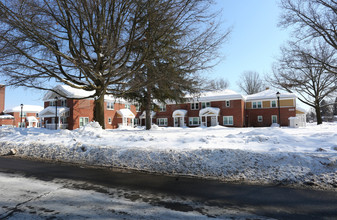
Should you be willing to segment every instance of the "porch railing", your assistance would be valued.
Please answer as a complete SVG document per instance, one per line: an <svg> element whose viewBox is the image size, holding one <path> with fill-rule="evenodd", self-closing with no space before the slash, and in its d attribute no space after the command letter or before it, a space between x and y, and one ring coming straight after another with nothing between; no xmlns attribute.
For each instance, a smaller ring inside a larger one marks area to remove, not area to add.
<svg viewBox="0 0 337 220"><path fill-rule="evenodd" d="M46 128L51 130L55 130L56 123L55 125L55 123L53 124L45 124L45 126ZM68 128L68 124L57 124L59 130L60 129L67 129Z"/></svg>

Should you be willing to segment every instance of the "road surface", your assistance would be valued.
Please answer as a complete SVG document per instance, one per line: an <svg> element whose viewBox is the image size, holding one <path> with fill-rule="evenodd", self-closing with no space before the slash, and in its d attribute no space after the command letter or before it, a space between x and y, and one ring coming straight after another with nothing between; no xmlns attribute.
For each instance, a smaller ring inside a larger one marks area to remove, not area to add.
<svg viewBox="0 0 337 220"><path fill-rule="evenodd" d="M278 186L260 186L240 184L231 184L218 181L184 177L176 177L150 174L104 168L95 168L62 163L27 160L14 157L0 156L0 196L0 219L16 219L27 218L44 219L48 218L61 219L84 218L119 219L205 219L209 218L230 219L337 219L337 192L296 189Z"/></svg>

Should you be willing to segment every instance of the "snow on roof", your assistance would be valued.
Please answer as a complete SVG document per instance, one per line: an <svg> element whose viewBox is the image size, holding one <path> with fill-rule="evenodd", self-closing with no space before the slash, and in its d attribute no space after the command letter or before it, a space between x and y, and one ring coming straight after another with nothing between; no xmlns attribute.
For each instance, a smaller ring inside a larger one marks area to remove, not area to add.
<svg viewBox="0 0 337 220"><path fill-rule="evenodd" d="M0 115L0 119L14 119L14 116L6 114L4 115Z"/></svg>
<svg viewBox="0 0 337 220"><path fill-rule="evenodd" d="M205 108L200 110L199 115L200 116L218 116L220 112L220 109L219 108L211 107L207 107Z"/></svg>
<svg viewBox="0 0 337 220"><path fill-rule="evenodd" d="M306 110L305 109L300 107L296 107L296 111L297 110L301 112L306 113Z"/></svg>
<svg viewBox="0 0 337 220"><path fill-rule="evenodd" d="M186 98L187 98L200 101L202 102L209 101L214 101L239 99L244 99L244 97L240 94L232 90L226 89L224 90L219 90L215 91L203 92L199 94L187 95Z"/></svg>
<svg viewBox="0 0 337 220"><path fill-rule="evenodd" d="M246 96L246 101L255 100L272 99L277 99L276 92L268 89L261 92ZM280 93L280 99L291 98L295 98L297 97L296 94L292 93Z"/></svg>
<svg viewBox="0 0 337 220"><path fill-rule="evenodd" d="M83 98L88 97L94 95L95 92L93 91L88 91L81 89L74 88L70 86L66 85L58 85L53 88L53 90L54 90L61 94L63 96L69 98ZM45 101L50 99L54 99L58 95L51 91L50 91L46 93L43 99Z"/></svg>
<svg viewBox="0 0 337 220"><path fill-rule="evenodd" d="M44 109L42 106L32 105L23 105L23 107L22 111L28 113L38 113ZM3 112L8 113L17 112L21 112L21 106L17 106L15 107L14 107L10 109L7 109Z"/></svg>
<svg viewBox="0 0 337 220"><path fill-rule="evenodd" d="M172 117L179 117L184 116L185 117L187 113L187 110L182 109L178 109L174 111L172 115Z"/></svg>
<svg viewBox="0 0 337 220"><path fill-rule="evenodd" d="M128 109L121 109L117 111L117 115L118 114L124 118L135 118L135 115Z"/></svg>
<svg viewBox="0 0 337 220"><path fill-rule="evenodd" d="M49 106L43 110L39 113L39 117L55 117L56 111L56 107L54 106ZM57 109L57 116L61 116L65 113L69 111L69 108L65 107L62 107L58 106Z"/></svg>

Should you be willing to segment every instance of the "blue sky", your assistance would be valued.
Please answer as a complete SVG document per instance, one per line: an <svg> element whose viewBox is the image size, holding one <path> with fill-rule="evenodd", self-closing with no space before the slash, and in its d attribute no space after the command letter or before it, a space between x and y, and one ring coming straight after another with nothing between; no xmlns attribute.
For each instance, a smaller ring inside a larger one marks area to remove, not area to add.
<svg viewBox="0 0 337 220"><path fill-rule="evenodd" d="M245 71L255 71L261 74L261 75L271 73L271 67L276 58L279 54L281 45L285 43L290 37L289 31L277 27L278 20L281 11L278 6L278 1L274 0L217 0L215 9L223 8L222 18L224 27L233 26L233 30L229 39L222 47L220 51L224 57L216 67L211 71L204 74L209 74L209 78L222 78L228 80L230 84L229 88L237 92L241 92L237 86L237 82L241 73ZM45 92L30 89L16 88L6 88L6 104L5 108L10 108L21 104L34 105L43 105L42 99Z"/></svg>

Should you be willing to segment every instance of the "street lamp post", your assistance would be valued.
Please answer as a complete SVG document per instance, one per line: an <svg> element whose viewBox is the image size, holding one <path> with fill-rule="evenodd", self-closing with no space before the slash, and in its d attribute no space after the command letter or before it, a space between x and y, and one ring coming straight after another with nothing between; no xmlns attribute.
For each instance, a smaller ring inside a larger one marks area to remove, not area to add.
<svg viewBox="0 0 337 220"><path fill-rule="evenodd" d="M22 117L23 119L23 106L25 105L21 104L21 106L20 104L21 108L20 119L21 117L20 127L23 127L23 123L22 123L23 121Z"/></svg>
<svg viewBox="0 0 337 220"><path fill-rule="evenodd" d="M280 127L281 127L281 123L280 110L280 92L277 92L276 94L278 101L278 116L279 120L278 118L279 126Z"/></svg>
<svg viewBox="0 0 337 220"><path fill-rule="evenodd" d="M58 117L56 116L58 116L57 112L58 98L59 97L55 97L55 101L56 99L55 104L56 109L55 114L55 130L57 130L58 122Z"/></svg>

